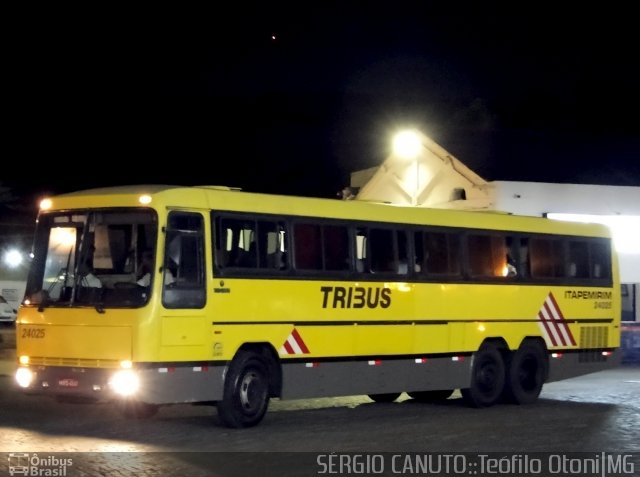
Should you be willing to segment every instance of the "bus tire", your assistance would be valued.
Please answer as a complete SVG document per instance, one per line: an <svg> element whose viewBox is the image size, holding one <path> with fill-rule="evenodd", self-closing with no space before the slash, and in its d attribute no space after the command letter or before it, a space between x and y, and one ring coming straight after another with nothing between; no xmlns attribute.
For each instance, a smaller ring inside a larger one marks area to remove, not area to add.
<svg viewBox="0 0 640 477"><path fill-rule="evenodd" d="M545 380L546 372L546 360L544 351L539 344L525 341L521 345L518 350L511 354L507 364L506 381L504 392L504 396L506 401L518 404L529 404L536 401L542 389Z"/></svg>
<svg viewBox="0 0 640 477"><path fill-rule="evenodd" d="M410 397L416 401L421 402L433 402L442 401L447 399L453 394L453 390L432 390L430 391L416 391L407 393Z"/></svg>
<svg viewBox="0 0 640 477"><path fill-rule="evenodd" d="M369 394L368 397L372 400L377 403L390 403L396 400L401 394L402 393L384 393L382 394Z"/></svg>
<svg viewBox="0 0 640 477"><path fill-rule="evenodd" d="M505 365L501 353L495 345L489 343L481 346L475 354L473 358L473 364L471 372L471 380L469 388L461 389L462 396L467 404L473 407L488 407L494 405L500 398L503 392L505 383Z"/></svg>
<svg viewBox="0 0 640 477"><path fill-rule="evenodd" d="M261 421L265 414L269 403L269 388L268 367L262 356L253 352L240 350L228 368L224 384L223 399L217 403L218 417L224 426L232 428L243 428L255 426Z"/></svg>

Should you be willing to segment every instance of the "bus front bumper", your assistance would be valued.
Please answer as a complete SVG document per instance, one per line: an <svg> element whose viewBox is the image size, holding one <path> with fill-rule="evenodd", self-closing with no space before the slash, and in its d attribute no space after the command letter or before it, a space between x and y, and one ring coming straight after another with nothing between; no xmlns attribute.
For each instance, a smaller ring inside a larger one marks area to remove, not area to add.
<svg viewBox="0 0 640 477"><path fill-rule="evenodd" d="M22 366L17 369L15 379L19 387L25 392L35 394L45 394L55 396L75 396L98 400L131 399L152 404L164 404L192 402L215 401L222 399L225 364L209 366L189 365L129 367L117 368L86 368L55 366Z"/></svg>

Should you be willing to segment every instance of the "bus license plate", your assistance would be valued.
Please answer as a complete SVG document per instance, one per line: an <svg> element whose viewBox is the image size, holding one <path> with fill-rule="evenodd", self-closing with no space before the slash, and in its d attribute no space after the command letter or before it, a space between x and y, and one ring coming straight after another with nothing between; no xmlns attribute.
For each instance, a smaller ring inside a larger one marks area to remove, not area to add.
<svg viewBox="0 0 640 477"><path fill-rule="evenodd" d="M77 388L79 384L78 380L69 378L64 378L66 379L60 379L57 384L61 387L72 388Z"/></svg>

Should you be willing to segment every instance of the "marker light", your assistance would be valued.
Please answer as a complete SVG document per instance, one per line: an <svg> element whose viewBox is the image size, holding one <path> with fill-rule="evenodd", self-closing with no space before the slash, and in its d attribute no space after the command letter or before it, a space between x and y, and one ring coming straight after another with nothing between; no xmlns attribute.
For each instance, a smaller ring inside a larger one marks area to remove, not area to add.
<svg viewBox="0 0 640 477"><path fill-rule="evenodd" d="M146 205L151 203L152 199L150 195L144 194L146 195L141 195L138 200L140 204Z"/></svg>
<svg viewBox="0 0 640 477"><path fill-rule="evenodd" d="M25 366L29 364L30 360L29 356L23 355L19 357L19 362L20 364Z"/></svg>
<svg viewBox="0 0 640 477"><path fill-rule="evenodd" d="M52 200L48 198L44 198L40 203L40 209L43 210L47 210L51 208L52 206Z"/></svg>
<svg viewBox="0 0 640 477"><path fill-rule="evenodd" d="M124 360L120 362L120 367L123 369L130 369L134 366L133 365L132 361L128 360Z"/></svg>

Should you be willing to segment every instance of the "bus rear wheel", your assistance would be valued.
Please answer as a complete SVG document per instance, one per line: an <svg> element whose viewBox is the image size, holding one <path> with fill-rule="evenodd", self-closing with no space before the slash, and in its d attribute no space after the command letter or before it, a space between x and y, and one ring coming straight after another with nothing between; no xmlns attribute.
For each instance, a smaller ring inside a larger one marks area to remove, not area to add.
<svg viewBox="0 0 640 477"><path fill-rule="evenodd" d="M385 393L381 394L370 394L367 396L375 402L380 403L389 403L394 401L402 394L400 393Z"/></svg>
<svg viewBox="0 0 640 477"><path fill-rule="evenodd" d="M248 351L240 351L230 364L225 381L223 399L217 403L218 416L224 426L234 428L243 428L255 426L261 421L265 414L270 400L269 390L268 367L261 355Z"/></svg>
<svg viewBox="0 0 640 477"><path fill-rule="evenodd" d="M537 343L525 342L511 356L507 364L506 383L504 393L505 400L518 404L529 404L536 401L542 389L546 374L546 365L545 354L541 346Z"/></svg>
<svg viewBox="0 0 640 477"><path fill-rule="evenodd" d="M407 393L410 397L419 402L435 402L445 400L453 394L453 390L433 390L431 391L416 391Z"/></svg>
<svg viewBox="0 0 640 477"><path fill-rule="evenodd" d="M461 390L462 395L466 403L473 407L488 407L494 405L500 398L504 388L505 380L505 365L501 353L495 345L489 343L481 346L474 356L471 377L470 387Z"/></svg>

